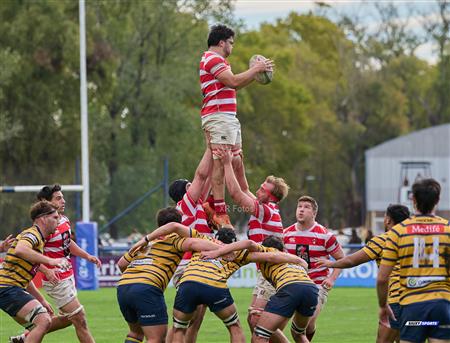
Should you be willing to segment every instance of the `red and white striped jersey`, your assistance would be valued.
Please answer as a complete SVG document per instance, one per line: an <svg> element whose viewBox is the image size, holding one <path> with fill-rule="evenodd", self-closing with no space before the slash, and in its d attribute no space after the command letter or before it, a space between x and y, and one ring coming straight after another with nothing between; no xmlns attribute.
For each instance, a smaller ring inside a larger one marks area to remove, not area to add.
<svg viewBox="0 0 450 343"><path fill-rule="evenodd" d="M210 51L205 51L202 56L199 69L201 89L203 96L203 103L201 111L201 116L202 118L214 113L226 113L232 115L236 115L237 109L236 94L236 90L226 86L217 79L217 76L224 71L232 68L226 59L217 53Z"/></svg>
<svg viewBox="0 0 450 343"><path fill-rule="evenodd" d="M196 204L190 196L188 190L183 197L184 198L177 203L177 210L182 213L182 224L196 230L197 232L213 237L213 231L209 228L207 220L207 216L204 210L203 205L202 199L199 199ZM184 254L183 259L190 259L192 255L191 251Z"/></svg>
<svg viewBox="0 0 450 343"><path fill-rule="evenodd" d="M273 235L282 238L283 234L283 227L280 214L279 213L279 208L277 204L272 202L266 203L260 203L255 199L255 212L250 218L248 224L248 238L259 244L268 236Z"/></svg>
<svg viewBox="0 0 450 343"><path fill-rule="evenodd" d="M44 248L44 255L53 258L66 258L71 263L70 256L71 232L71 228L69 219L65 215L60 215L59 223L54 233L49 236L46 241ZM70 268L62 270L63 269L58 269L54 272L56 272L57 276L60 280L65 279L69 277L73 274L72 264L70 263ZM45 266L50 269L54 269L58 267L46 265ZM47 279L44 274L43 279L47 281Z"/></svg>
<svg viewBox="0 0 450 343"><path fill-rule="evenodd" d="M310 229L302 231L297 227L298 223L293 224L284 230L284 243L285 247L289 253L296 255L302 258L307 262L309 267L308 274L311 279L317 284L322 284L323 280L327 278L329 274L329 269L325 267L317 267L317 261L321 258L327 258L339 249L340 245L334 235L323 226L316 222Z"/></svg>

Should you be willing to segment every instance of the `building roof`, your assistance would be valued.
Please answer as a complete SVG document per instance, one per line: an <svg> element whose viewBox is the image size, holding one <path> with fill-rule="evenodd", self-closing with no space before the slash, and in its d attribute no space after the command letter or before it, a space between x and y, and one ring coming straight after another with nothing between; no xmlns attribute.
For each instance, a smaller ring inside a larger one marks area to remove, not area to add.
<svg viewBox="0 0 450 343"><path fill-rule="evenodd" d="M377 157L394 157L401 158L405 156L413 156L419 158L424 157L450 157L450 124L444 124L442 125L436 126L420 130L389 140L366 151L366 158Z"/></svg>

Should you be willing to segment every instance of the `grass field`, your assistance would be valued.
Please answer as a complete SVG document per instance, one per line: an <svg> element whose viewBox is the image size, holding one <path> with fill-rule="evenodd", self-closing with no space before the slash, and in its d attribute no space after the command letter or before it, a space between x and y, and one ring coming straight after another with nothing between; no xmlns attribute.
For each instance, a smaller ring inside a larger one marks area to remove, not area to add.
<svg viewBox="0 0 450 343"><path fill-rule="evenodd" d="M313 342L320 343L358 343L375 342L378 310L376 300L376 293L374 289L358 288L337 288L331 292L326 306L318 321L318 330ZM127 326L122 317L116 301L116 292L114 288L106 288L99 291L89 292L90 291L79 292L79 297L86 309L89 326L97 343L122 343L127 332ZM212 314L208 312L206 316L200 331L198 342L229 342L227 331L219 320ZM250 333L246 324L246 312L250 301L251 289L242 288L238 289L234 288L232 292L248 341L250 341ZM0 343L7 342L9 336L21 332L21 327L2 311L0 311ZM78 342L72 326L61 331L52 333L44 338L45 343L65 343ZM174 289L170 288L165 293L170 318L175 293ZM287 336L292 340L291 336Z"/></svg>

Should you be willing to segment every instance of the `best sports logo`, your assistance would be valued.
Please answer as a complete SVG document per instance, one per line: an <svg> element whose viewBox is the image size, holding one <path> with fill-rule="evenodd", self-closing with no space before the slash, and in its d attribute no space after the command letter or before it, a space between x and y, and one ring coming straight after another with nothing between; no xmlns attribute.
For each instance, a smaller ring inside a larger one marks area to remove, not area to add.
<svg viewBox="0 0 450 343"><path fill-rule="evenodd" d="M405 326L437 326L439 325L439 321L407 321L405 324Z"/></svg>

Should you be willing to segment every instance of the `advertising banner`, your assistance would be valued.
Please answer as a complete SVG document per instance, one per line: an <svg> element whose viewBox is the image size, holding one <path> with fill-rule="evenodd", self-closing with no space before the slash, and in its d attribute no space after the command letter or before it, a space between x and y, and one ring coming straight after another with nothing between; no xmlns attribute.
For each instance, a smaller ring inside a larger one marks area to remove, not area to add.
<svg viewBox="0 0 450 343"><path fill-rule="evenodd" d="M99 288L98 275L98 271L96 265L78 257L76 257L75 277L78 289L83 290L95 290ZM86 251L91 255L98 256L97 233L97 222L77 222L75 230L76 234L76 242L80 247L82 249Z"/></svg>
<svg viewBox="0 0 450 343"><path fill-rule="evenodd" d="M376 262L372 261L350 269L344 269L336 282L335 286L340 287L375 287L377 272L377 267ZM116 264L120 257L121 256L110 256L106 257L101 257L102 265L99 277L100 287L114 287L119 279L121 274L119 269ZM257 272L255 264L250 264L241 268L232 275L228 282L228 287L243 288L252 288L255 286L257 277ZM168 287L172 287L172 283L170 283Z"/></svg>

